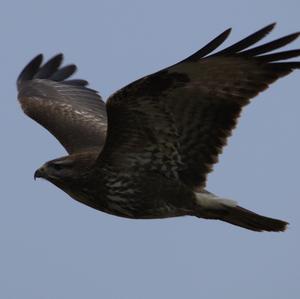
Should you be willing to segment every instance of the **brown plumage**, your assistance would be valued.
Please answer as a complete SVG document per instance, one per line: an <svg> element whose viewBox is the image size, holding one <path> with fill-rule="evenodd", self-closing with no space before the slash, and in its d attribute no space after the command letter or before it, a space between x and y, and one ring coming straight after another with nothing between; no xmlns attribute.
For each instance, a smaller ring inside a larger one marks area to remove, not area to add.
<svg viewBox="0 0 300 299"><path fill-rule="evenodd" d="M282 60L300 56L300 50L290 50L269 54L298 38L299 33L295 33L262 45L252 47L274 28L273 23L233 45L216 53L212 53L228 37L230 30L224 32L196 53L176 64L129 84L112 95L105 105L96 91L89 89L85 80L65 80L75 72L76 67L72 65L60 68L63 55L57 55L42 66L42 55L38 56L27 65L18 78L19 99L24 112L50 131L66 149L70 155L48 162L34 173L36 177L43 177L63 190L75 199L94 208L115 215L131 218L160 218L189 215L210 219L217 219L255 231L284 231L288 222L262 216L240 207L233 201L215 196L204 189L206 178L236 124L242 109L255 96L279 78L300 67L300 62Z"/></svg>
<svg viewBox="0 0 300 299"><path fill-rule="evenodd" d="M24 69L18 77L17 84L19 93L18 98L25 113L46 128L54 135L70 154L84 151L88 148L96 148L100 150L104 143L105 139L107 121L105 104L97 92L85 87L88 83L86 80L65 80L73 74L76 70L76 65L70 65L60 68L63 58L62 54L57 55L42 66L42 55L40 54L33 59Z"/></svg>

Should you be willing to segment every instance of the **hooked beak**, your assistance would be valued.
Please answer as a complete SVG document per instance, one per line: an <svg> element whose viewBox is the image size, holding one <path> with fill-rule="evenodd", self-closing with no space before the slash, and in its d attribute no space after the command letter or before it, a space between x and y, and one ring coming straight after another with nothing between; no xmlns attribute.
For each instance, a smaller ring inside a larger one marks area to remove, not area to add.
<svg viewBox="0 0 300 299"><path fill-rule="evenodd" d="M40 168L36 170L34 174L34 180L36 180L36 178L39 178L43 177L43 172L42 168Z"/></svg>

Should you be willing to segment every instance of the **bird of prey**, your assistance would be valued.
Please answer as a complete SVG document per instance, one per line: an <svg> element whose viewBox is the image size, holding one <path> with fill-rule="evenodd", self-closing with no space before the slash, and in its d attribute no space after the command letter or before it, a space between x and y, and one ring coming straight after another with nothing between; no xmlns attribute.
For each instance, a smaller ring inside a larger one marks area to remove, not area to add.
<svg viewBox="0 0 300 299"><path fill-rule="evenodd" d="M34 176L46 179L78 201L98 210L114 215L135 219L146 219L163 218L188 215L201 218L221 220L254 231L285 231L288 222L259 215L238 205L237 201L217 196L205 189L206 177L211 170L236 124L242 109L254 97L279 78L287 75L300 67L300 62L288 60L300 55L300 49L272 52L294 41L300 34L294 33L261 45L255 45L272 30L275 24L271 24L223 50L215 51L229 35L230 29L226 30L194 54L178 63L135 81L116 92L105 103L96 91L86 87L88 82L84 80L68 79L77 69L74 64L61 67L63 57L61 53L42 65L42 54L35 57L23 70L17 80L18 98L25 113L52 133L64 147L69 155L48 162L36 171Z"/></svg>

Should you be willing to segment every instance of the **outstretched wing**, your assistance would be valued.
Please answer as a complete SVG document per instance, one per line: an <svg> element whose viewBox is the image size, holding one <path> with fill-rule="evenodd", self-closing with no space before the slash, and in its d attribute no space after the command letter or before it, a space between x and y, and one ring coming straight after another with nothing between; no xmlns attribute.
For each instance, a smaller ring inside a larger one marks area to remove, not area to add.
<svg viewBox="0 0 300 299"><path fill-rule="evenodd" d="M214 50L229 36L230 29L224 32L199 51L179 63L136 81L125 87L110 97L107 103L108 123L108 134L104 148L98 159L98 164L107 163L123 167L136 167L156 171L168 177L176 178L193 188L199 189L204 188L207 174L211 169L236 124L242 108L256 95L277 79L290 73L293 69L300 68L300 62L282 62L280 61L300 55L300 50L283 51L272 55L268 53L288 44L298 37L299 33L292 34L265 44L247 50L273 29L274 23L258 31L237 43L217 53L208 55Z"/></svg>
<svg viewBox="0 0 300 299"><path fill-rule="evenodd" d="M18 98L25 113L44 127L54 135L69 153L82 152L89 148L99 148L99 153L105 141L107 124L106 109L105 104L96 91L85 87L88 83L86 80L66 80L77 70L74 64L61 67L63 55L61 54L55 56L43 65L42 64L43 56L40 54L33 59L23 70L19 76L17 81L18 93Z"/></svg>

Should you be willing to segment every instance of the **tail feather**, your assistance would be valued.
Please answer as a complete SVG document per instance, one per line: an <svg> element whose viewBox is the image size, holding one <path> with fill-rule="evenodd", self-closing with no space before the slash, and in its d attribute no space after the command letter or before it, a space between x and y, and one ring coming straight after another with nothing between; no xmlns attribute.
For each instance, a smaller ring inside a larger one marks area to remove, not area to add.
<svg viewBox="0 0 300 299"><path fill-rule="evenodd" d="M260 232L263 231L276 232L285 231L287 227L288 223L284 221L263 216L255 213L239 206L234 207L226 207L225 212L218 219L247 229Z"/></svg>

